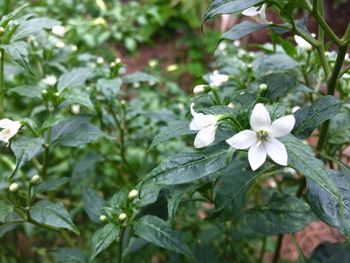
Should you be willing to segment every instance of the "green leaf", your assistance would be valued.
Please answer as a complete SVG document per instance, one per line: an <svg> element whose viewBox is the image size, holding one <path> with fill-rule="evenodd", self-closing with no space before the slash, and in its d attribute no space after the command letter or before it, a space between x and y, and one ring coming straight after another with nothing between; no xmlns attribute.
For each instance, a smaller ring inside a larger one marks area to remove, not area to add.
<svg viewBox="0 0 350 263"><path fill-rule="evenodd" d="M171 251L182 254L193 258L192 253L188 246L183 242L179 233L171 229L166 222L159 218L151 215L147 215L138 220L134 222L134 228L135 234L153 244Z"/></svg>
<svg viewBox="0 0 350 263"><path fill-rule="evenodd" d="M291 91L295 88L297 87L297 81L295 77L286 74L278 73L274 73L264 76L261 83L265 83L268 87L265 94L265 97L269 98L272 100L276 100L280 98L283 98L287 93Z"/></svg>
<svg viewBox="0 0 350 263"><path fill-rule="evenodd" d="M342 232L346 236L350 237L350 223L349 219L350 215L350 177L345 175L338 171L334 170L328 170L327 172L328 178L330 178L338 188L340 193L340 197L339 198L326 191L313 181L311 180L307 180L308 188L308 197L314 212L320 219L330 225L335 227Z"/></svg>
<svg viewBox="0 0 350 263"><path fill-rule="evenodd" d="M65 99L63 103L60 104L60 108L63 108L69 106L73 104L77 104L82 105L90 109L94 109L94 105L91 101L90 97L87 91L84 91L80 89L77 88L73 89L65 89L62 95Z"/></svg>
<svg viewBox="0 0 350 263"><path fill-rule="evenodd" d="M103 213L104 201L97 192L91 189L86 189L83 194L83 199L85 212L86 212L90 219L92 221L96 223L101 223L100 219L99 218Z"/></svg>
<svg viewBox="0 0 350 263"><path fill-rule="evenodd" d="M310 258L309 262L312 263L331 263L350 262L350 247L349 243L336 243L324 242L319 245L316 248L313 252Z"/></svg>
<svg viewBox="0 0 350 263"><path fill-rule="evenodd" d="M330 96L325 96L320 98L315 102L311 106L300 109L294 114L296 121L295 128L294 126L293 134L297 137L303 139L308 137L312 132L315 129L322 123L327 120L332 118L338 114L342 106L343 102L329 95Z"/></svg>
<svg viewBox="0 0 350 263"><path fill-rule="evenodd" d="M62 75L59 79L57 84L57 88L58 92L61 92L68 87L75 87L83 85L93 73L93 68L78 68L73 70Z"/></svg>
<svg viewBox="0 0 350 263"><path fill-rule="evenodd" d="M263 206L259 206L247 211L245 218L249 226L257 232L268 235L274 235L297 232L301 230L312 221L312 215L311 208L301 199L291 196L278 194L274 193L274 194L269 202Z"/></svg>
<svg viewBox="0 0 350 263"><path fill-rule="evenodd" d="M95 172L95 171L100 159L100 156L96 154L92 153L76 163L73 169L71 177L72 179L70 184L76 188L83 186L85 182L89 180L94 176Z"/></svg>
<svg viewBox="0 0 350 263"><path fill-rule="evenodd" d="M133 73L128 75L123 78L123 80L125 83L129 83L144 82L155 83L159 82L159 79L156 77L146 73L140 72L135 72Z"/></svg>
<svg viewBox="0 0 350 263"><path fill-rule="evenodd" d="M4 223L8 215L9 215L13 212L14 206L11 204L9 204L1 200L0 201L0 223Z"/></svg>
<svg viewBox="0 0 350 263"><path fill-rule="evenodd" d="M190 122L188 121L177 121L172 123L168 126L162 129L160 133L156 135L156 136L153 140L151 145L150 148L152 148L173 138L179 137L183 135L195 134L198 131L191 131L189 128Z"/></svg>
<svg viewBox="0 0 350 263"><path fill-rule="evenodd" d="M339 114L330 120L330 128L328 134L328 139L327 141L332 144L343 144L350 143L350 112L344 112Z"/></svg>
<svg viewBox="0 0 350 263"><path fill-rule="evenodd" d="M214 189L215 199L215 213L221 217L225 219L229 219L236 215L239 215L242 211L246 198L248 192L258 176L262 174L246 169L246 162L236 160L231 162L229 166L223 171L223 176L221 176L216 185Z"/></svg>
<svg viewBox="0 0 350 263"><path fill-rule="evenodd" d="M28 45L27 43L23 41L19 41L19 42L12 43L8 45L0 45L0 48L3 48L8 55L17 63L27 71L32 74L29 61L29 56Z"/></svg>
<svg viewBox="0 0 350 263"><path fill-rule="evenodd" d="M117 78L113 79L99 79L97 83L97 90L101 92L107 99L111 100L115 99L118 94L123 83L123 82L120 78Z"/></svg>
<svg viewBox="0 0 350 263"><path fill-rule="evenodd" d="M46 181L42 182L38 185L34 186L34 190L35 194L38 194L49 191L53 191L57 190L70 181L70 178L66 177L61 177L63 178L50 178Z"/></svg>
<svg viewBox="0 0 350 263"><path fill-rule="evenodd" d="M4 27L5 28L10 20L14 18L21 12L30 4L27 3L25 4L24 4L19 7L13 11L9 13L6 15L4 15L0 21L0 26Z"/></svg>
<svg viewBox="0 0 350 263"><path fill-rule="evenodd" d="M18 169L22 167L25 163L29 161L38 154L42 152L43 150L44 139L40 137L39 138L23 137L11 143L11 150L12 150L16 157L16 167L12 174L11 174L9 178L12 178L17 173Z"/></svg>
<svg viewBox="0 0 350 263"><path fill-rule="evenodd" d="M215 16L219 14L230 14L243 11L244 10L248 8L258 4L264 2L264 0L213 0L208 9L204 15L203 19L203 23Z"/></svg>
<svg viewBox="0 0 350 263"><path fill-rule="evenodd" d="M99 138L105 134L97 127L89 123L88 124L89 118L85 117L74 117L61 122L53 127L52 132L52 140L51 144L54 145L61 144L59 145L70 147L77 147L82 145L87 144Z"/></svg>
<svg viewBox="0 0 350 263"><path fill-rule="evenodd" d="M60 24L60 22L59 21L47 18L35 18L25 21L19 25L19 26L16 30L11 39L11 43L12 42L31 36L34 36L38 34L43 30L52 28L52 27Z"/></svg>
<svg viewBox="0 0 350 263"><path fill-rule="evenodd" d="M21 96L25 97L34 98L41 100L42 98L41 91L43 90L38 86L33 86L26 85L18 87L17 87L10 90L12 92L14 92Z"/></svg>
<svg viewBox="0 0 350 263"><path fill-rule="evenodd" d="M208 155L197 153L187 153L175 156L169 157L159 164L160 165L153 170L146 176L145 181L151 181L155 183L169 185L182 184L191 182L196 181L209 175L219 171L226 167L227 163L226 162L227 150L222 150Z"/></svg>
<svg viewBox="0 0 350 263"><path fill-rule="evenodd" d="M305 144L300 140L291 135L279 139L286 147L288 154L288 166L293 168L308 179L313 181L317 184L323 189L329 193L335 196L339 196L339 192L336 186L328 176L324 165L322 161L316 158L313 151L309 146Z"/></svg>
<svg viewBox="0 0 350 263"><path fill-rule="evenodd" d="M115 241L118 236L119 232L119 228L112 224L107 224L102 228L96 231L92 237L91 243L92 243L91 255L90 258L92 260L100 253L111 245L113 241Z"/></svg>
<svg viewBox="0 0 350 263"><path fill-rule="evenodd" d="M53 203L46 200L42 200L37 203L29 209L29 213L30 219L37 223L41 224L58 229L63 228L71 231L79 235L79 231L72 221L70 216L66 209L62 203Z"/></svg>
<svg viewBox="0 0 350 263"><path fill-rule="evenodd" d="M291 69L297 68L296 67L300 64L285 54L276 54L274 55L263 55L256 59L253 63L253 69L255 73L259 76L269 75L269 74L273 73L282 72L283 73Z"/></svg>
<svg viewBox="0 0 350 263"><path fill-rule="evenodd" d="M87 257L86 257L82 251L78 249L64 248L58 248L51 251L50 254L52 254L55 259L55 262L60 263L87 263L88 261Z"/></svg>
<svg viewBox="0 0 350 263"><path fill-rule="evenodd" d="M241 23L234 26L229 30L222 35L221 38L222 39L234 40L238 40L250 34L269 27L269 24L258 24L247 21L245 21Z"/></svg>

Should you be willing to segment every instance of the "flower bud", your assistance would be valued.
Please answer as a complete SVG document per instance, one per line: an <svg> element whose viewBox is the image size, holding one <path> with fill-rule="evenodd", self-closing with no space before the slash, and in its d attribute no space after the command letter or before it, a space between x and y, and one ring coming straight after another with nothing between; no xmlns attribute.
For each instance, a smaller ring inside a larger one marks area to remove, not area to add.
<svg viewBox="0 0 350 263"><path fill-rule="evenodd" d="M59 92L55 92L54 95L54 96L58 98L60 95L60 93Z"/></svg>
<svg viewBox="0 0 350 263"><path fill-rule="evenodd" d="M120 222L124 222L127 218L127 214L123 213L121 213L118 218L118 219Z"/></svg>
<svg viewBox="0 0 350 263"><path fill-rule="evenodd" d="M72 45L71 48L72 51L74 52L78 50L78 47L76 45Z"/></svg>
<svg viewBox="0 0 350 263"><path fill-rule="evenodd" d="M76 115L78 115L80 112L80 105L78 104L75 104L71 105L71 112Z"/></svg>
<svg viewBox="0 0 350 263"><path fill-rule="evenodd" d="M107 217L104 215L100 215L100 217L99 218L101 222L106 222L107 221Z"/></svg>
<svg viewBox="0 0 350 263"><path fill-rule="evenodd" d="M300 107L298 106L296 106L292 108L292 113L294 113L300 109Z"/></svg>
<svg viewBox="0 0 350 263"><path fill-rule="evenodd" d="M234 43L235 48L236 47L240 47L241 43L240 40L235 40Z"/></svg>
<svg viewBox="0 0 350 263"><path fill-rule="evenodd" d="M131 200L133 200L137 198L139 193L136 189L134 189L130 191L128 195L128 199Z"/></svg>
<svg viewBox="0 0 350 263"><path fill-rule="evenodd" d="M153 68L157 66L158 65L158 61L154 59L153 59L149 61L149 66Z"/></svg>
<svg viewBox="0 0 350 263"><path fill-rule="evenodd" d="M247 66L248 70L251 70L253 68L252 64L248 64Z"/></svg>
<svg viewBox="0 0 350 263"><path fill-rule="evenodd" d="M193 93L199 95L197 94L201 94L205 92L205 87L206 89L207 85L198 85L194 87L193 92Z"/></svg>
<svg viewBox="0 0 350 263"><path fill-rule="evenodd" d="M125 106L126 105L126 101L125 100L121 100L120 102L122 106Z"/></svg>
<svg viewBox="0 0 350 263"><path fill-rule="evenodd" d="M232 109L236 108L235 107L234 103L232 102L231 102L226 106Z"/></svg>
<svg viewBox="0 0 350 263"><path fill-rule="evenodd" d="M5 32L5 28L4 27L0 27L0 35L1 37L4 33Z"/></svg>
<svg viewBox="0 0 350 263"><path fill-rule="evenodd" d="M111 62L110 65L111 68L113 68L117 65L116 64L115 62Z"/></svg>
<svg viewBox="0 0 350 263"><path fill-rule="evenodd" d="M103 64L104 63L104 59L102 57L98 57L96 61L98 64Z"/></svg>
<svg viewBox="0 0 350 263"><path fill-rule="evenodd" d="M41 177L39 175L35 175L31 178L30 183L30 184L35 185L39 184L41 181Z"/></svg>
<svg viewBox="0 0 350 263"><path fill-rule="evenodd" d="M60 41L61 42L57 42L56 45L56 47L61 49L65 48L65 43Z"/></svg>
<svg viewBox="0 0 350 263"><path fill-rule="evenodd" d="M120 64L121 63L121 59L120 58L116 58L115 61L116 64Z"/></svg>
<svg viewBox="0 0 350 263"><path fill-rule="evenodd" d="M41 92L42 95L45 96L48 94L48 91L45 89L44 88Z"/></svg>
<svg viewBox="0 0 350 263"><path fill-rule="evenodd" d="M259 91L262 92L266 91L268 87L267 84L263 83L260 85L259 86Z"/></svg>
<svg viewBox="0 0 350 263"><path fill-rule="evenodd" d="M9 187L9 191L13 193L14 193L18 192L19 188L19 185L16 183L12 183Z"/></svg>
<svg viewBox="0 0 350 263"><path fill-rule="evenodd" d="M176 71L178 69L178 65L174 64L171 64L173 65L169 65L167 68L167 71L170 72Z"/></svg>

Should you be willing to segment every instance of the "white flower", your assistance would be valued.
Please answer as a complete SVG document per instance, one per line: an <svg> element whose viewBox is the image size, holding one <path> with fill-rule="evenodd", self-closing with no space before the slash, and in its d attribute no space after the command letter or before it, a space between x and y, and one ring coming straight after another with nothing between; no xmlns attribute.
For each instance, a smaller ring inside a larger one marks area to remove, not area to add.
<svg viewBox="0 0 350 263"><path fill-rule="evenodd" d="M78 48L76 45L72 45L71 48L72 51L75 52L79 49Z"/></svg>
<svg viewBox="0 0 350 263"><path fill-rule="evenodd" d="M253 171L257 170L266 161L267 155L275 162L280 165L286 166L288 162L288 155L285 147L279 140L275 139L281 137L288 135L292 130L295 124L295 119L293 115L288 115L280 118L271 123L271 119L269 113L263 104L260 103L255 105L251 115L250 122L252 130L243 130L226 141L230 146L236 149L249 149L248 154L248 160Z"/></svg>
<svg viewBox="0 0 350 263"><path fill-rule="evenodd" d="M312 49L312 45L303 38L298 35L294 35L295 42L296 42L298 46L306 50L310 50Z"/></svg>
<svg viewBox="0 0 350 263"><path fill-rule="evenodd" d="M57 26L53 26L51 31L52 31L53 34L59 37L64 37L66 30L64 26L58 25Z"/></svg>
<svg viewBox="0 0 350 263"><path fill-rule="evenodd" d="M268 23L266 15L266 5L264 4L261 6L256 7L254 6L249 8L243 11L242 13L244 16L248 16L251 17L259 15L262 23Z"/></svg>
<svg viewBox="0 0 350 263"><path fill-rule="evenodd" d="M76 115L78 115L80 112L80 105L78 104L75 104L71 105L71 112Z"/></svg>
<svg viewBox="0 0 350 263"><path fill-rule="evenodd" d="M235 47L240 47L241 42L239 41L241 40L236 40L233 42Z"/></svg>
<svg viewBox="0 0 350 263"><path fill-rule="evenodd" d="M65 47L65 43L61 41L60 41L56 43L56 47L60 49L66 48Z"/></svg>
<svg viewBox="0 0 350 263"><path fill-rule="evenodd" d="M0 122L0 128L4 129L0 132L0 141L2 141L8 144L9 140L18 133L19 130L21 126L21 123L17 121L13 121L9 119L1 119Z"/></svg>
<svg viewBox="0 0 350 263"><path fill-rule="evenodd" d="M192 103L191 106L191 113L193 117L193 118L190 124L190 130L197 131L199 131L196 136L194 143L194 147L197 148L201 148L210 145L215 140L215 136L217 128L218 116L212 115L206 115L202 113L198 113L194 111L193 106L194 108L194 103Z"/></svg>
<svg viewBox="0 0 350 263"><path fill-rule="evenodd" d="M104 58L102 57L98 57L96 61L98 65L99 64L103 64L104 62Z"/></svg>
<svg viewBox="0 0 350 263"><path fill-rule="evenodd" d="M294 113L300 109L300 107L298 106L296 106L292 108L292 113Z"/></svg>
<svg viewBox="0 0 350 263"><path fill-rule="evenodd" d="M55 85L57 81L57 77L54 75L48 75L42 80L43 82L44 83L48 85L51 86Z"/></svg>
<svg viewBox="0 0 350 263"><path fill-rule="evenodd" d="M216 70L211 74L209 76L210 87L211 86L215 88L220 87L221 85L229 80L229 76L224 74L221 74Z"/></svg>

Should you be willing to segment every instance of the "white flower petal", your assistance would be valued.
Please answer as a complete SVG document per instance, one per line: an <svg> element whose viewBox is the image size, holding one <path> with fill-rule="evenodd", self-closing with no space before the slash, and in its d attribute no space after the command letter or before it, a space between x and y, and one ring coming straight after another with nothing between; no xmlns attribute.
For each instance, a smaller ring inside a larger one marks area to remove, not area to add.
<svg viewBox="0 0 350 263"><path fill-rule="evenodd" d="M266 4L263 4L259 12L260 14L260 19L262 23L268 24L268 22L266 12Z"/></svg>
<svg viewBox="0 0 350 263"><path fill-rule="evenodd" d="M288 156L287 151L285 147L281 142L274 138L269 138L269 139L265 144L266 149L269 156L273 161L280 165L285 166L288 164Z"/></svg>
<svg viewBox="0 0 350 263"><path fill-rule="evenodd" d="M236 149L247 149L251 147L253 145L257 144L258 140L255 132L251 130L245 130L238 133L227 140L226 141L230 146Z"/></svg>
<svg viewBox="0 0 350 263"><path fill-rule="evenodd" d="M312 45L303 38L298 35L295 35L294 37L295 41L299 47L304 48L302 49L310 50L312 49Z"/></svg>
<svg viewBox="0 0 350 263"><path fill-rule="evenodd" d="M257 170L260 166L261 167L266 160L267 156L267 152L264 146L265 145L254 145L249 149L248 154L248 160L251 167L253 171Z"/></svg>
<svg viewBox="0 0 350 263"><path fill-rule="evenodd" d="M255 6L251 7L243 11L242 13L244 16L248 16L250 17L258 15L260 13L259 10L260 12L260 7L253 7Z"/></svg>
<svg viewBox="0 0 350 263"><path fill-rule="evenodd" d="M194 143L194 147L197 148L201 148L209 145L214 142L215 138L216 130L217 130L217 126L213 125L201 130L200 130L196 136Z"/></svg>
<svg viewBox="0 0 350 263"><path fill-rule="evenodd" d="M282 137L287 135L291 132L294 127L295 123L295 119L293 115L287 115L276 120L272 123L268 130L269 135L273 137Z"/></svg>
<svg viewBox="0 0 350 263"><path fill-rule="evenodd" d="M191 113L193 117L193 119L190 124L190 130L200 130L212 125L216 125L218 118L217 116L209 114L210 115L206 115L202 113L198 113L193 110L194 103L192 103L191 106Z"/></svg>
<svg viewBox="0 0 350 263"><path fill-rule="evenodd" d="M255 131L266 130L271 124L271 119L269 113L263 104L259 103L254 106L251 116L250 121L251 128Z"/></svg>
<svg viewBox="0 0 350 263"><path fill-rule="evenodd" d="M13 121L9 119L5 118L6 119L1 119L0 122L0 128L6 128L10 127L13 123L15 121Z"/></svg>

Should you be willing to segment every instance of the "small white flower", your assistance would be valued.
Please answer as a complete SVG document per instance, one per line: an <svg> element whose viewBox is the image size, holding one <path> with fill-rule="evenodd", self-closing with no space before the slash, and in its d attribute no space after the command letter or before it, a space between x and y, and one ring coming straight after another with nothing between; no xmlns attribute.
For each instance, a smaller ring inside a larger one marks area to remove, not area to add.
<svg viewBox="0 0 350 263"><path fill-rule="evenodd" d="M227 44L224 42L220 42L220 44L218 46L218 50L223 51L227 48Z"/></svg>
<svg viewBox="0 0 350 263"><path fill-rule="evenodd" d="M204 93L205 91L205 87L206 89L207 85L198 85L194 87L193 92L193 93L197 95L200 94Z"/></svg>
<svg viewBox="0 0 350 263"><path fill-rule="evenodd" d="M72 51L75 52L79 49L78 48L76 45L72 45L71 48Z"/></svg>
<svg viewBox="0 0 350 263"><path fill-rule="evenodd" d="M78 115L80 112L80 105L78 104L75 104L71 105L71 112L76 115Z"/></svg>
<svg viewBox="0 0 350 263"><path fill-rule="evenodd" d="M233 42L235 47L240 47L241 43L240 40L236 40Z"/></svg>
<svg viewBox="0 0 350 263"><path fill-rule="evenodd" d="M229 80L229 76L224 74L221 74L216 70L211 74L209 76L210 87L211 86L215 88L219 87L223 84Z"/></svg>
<svg viewBox="0 0 350 263"><path fill-rule="evenodd" d="M60 49L66 48L65 47L65 43L61 41L60 41L56 43L56 47Z"/></svg>
<svg viewBox="0 0 350 263"><path fill-rule="evenodd" d="M13 193L14 193L18 192L19 188L19 185L16 183L12 183L9 187L9 191Z"/></svg>
<svg viewBox="0 0 350 263"><path fill-rule="evenodd" d="M266 5L264 4L261 6L256 7L254 6L249 8L243 11L242 13L244 16L248 16L251 17L259 15L262 23L268 23L266 15Z"/></svg>
<svg viewBox="0 0 350 263"><path fill-rule="evenodd" d="M300 107L298 106L296 106L292 108L292 113L294 113L300 109Z"/></svg>
<svg viewBox="0 0 350 263"><path fill-rule="evenodd" d="M64 37L66 30L64 26L58 25L57 26L53 26L51 31L52 31L53 34L59 37Z"/></svg>
<svg viewBox="0 0 350 263"><path fill-rule="evenodd" d="M18 133L19 130L21 126L21 123L18 121L14 121L5 118L0 120L0 128L4 129L0 132L0 141L2 141L8 144L9 140Z"/></svg>
<svg viewBox="0 0 350 263"><path fill-rule="evenodd" d="M121 213L118 218L120 222L121 221L122 222L126 220L127 218L127 214L123 213Z"/></svg>
<svg viewBox="0 0 350 263"><path fill-rule="evenodd" d="M209 145L214 142L218 124L218 116L212 115L211 114L207 115L200 113L195 112L193 108L195 103L191 103L191 113L193 117L193 118L190 124L190 130L197 131L199 131L196 136L194 143L194 147L197 148L201 148Z"/></svg>
<svg viewBox="0 0 350 263"><path fill-rule="evenodd" d="M133 200L138 197L139 193L136 189L134 189L130 191L128 195L128 199Z"/></svg>
<svg viewBox="0 0 350 263"><path fill-rule="evenodd" d="M98 64L103 64L104 62L104 58L102 57L98 57L96 61Z"/></svg>
<svg viewBox="0 0 350 263"><path fill-rule="evenodd" d="M260 103L255 105L250 118L250 123L252 130L245 130L235 135L226 141L230 146L236 149L249 149L248 154L248 160L253 171L257 170L266 161L267 155L275 162L280 165L286 166L288 162L288 155L285 147L279 140L275 139L281 137L288 135L292 130L295 124L295 119L293 115L288 115L280 118L272 122L269 113L263 104Z"/></svg>
<svg viewBox="0 0 350 263"><path fill-rule="evenodd" d="M298 46L306 50L310 50L312 49L312 45L303 38L298 35L294 35L295 42L296 42Z"/></svg>
<svg viewBox="0 0 350 263"><path fill-rule="evenodd" d="M48 75L41 81L47 85L51 86L55 85L57 81L57 77L54 75Z"/></svg>

